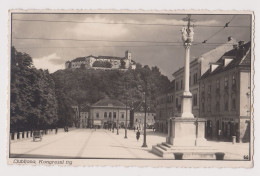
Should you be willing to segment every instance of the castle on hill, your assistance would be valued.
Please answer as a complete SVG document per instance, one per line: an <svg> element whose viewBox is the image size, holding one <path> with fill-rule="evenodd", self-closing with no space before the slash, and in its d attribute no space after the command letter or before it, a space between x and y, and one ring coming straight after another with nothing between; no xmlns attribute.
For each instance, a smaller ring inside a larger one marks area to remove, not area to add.
<svg viewBox="0 0 260 176"><path fill-rule="evenodd" d="M97 69L134 69L136 68L136 64L135 61L132 60L131 56L131 52L127 50L125 53L125 57L105 56L92 56L92 55L84 57L79 57L71 61L67 61L65 64L65 68L68 69L82 68L83 67L88 69L92 68Z"/></svg>

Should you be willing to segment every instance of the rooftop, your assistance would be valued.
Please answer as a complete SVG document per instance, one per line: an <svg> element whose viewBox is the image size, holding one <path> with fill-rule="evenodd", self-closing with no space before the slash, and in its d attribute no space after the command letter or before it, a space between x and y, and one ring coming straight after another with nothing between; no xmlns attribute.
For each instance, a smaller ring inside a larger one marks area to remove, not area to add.
<svg viewBox="0 0 260 176"><path fill-rule="evenodd" d="M92 107L119 107L123 108L124 107L125 109L126 105L125 104L115 99L112 99L107 97L105 98L100 100L92 105Z"/></svg>
<svg viewBox="0 0 260 176"><path fill-rule="evenodd" d="M212 73L210 69L209 69L202 75L201 79L204 79L212 75L231 69L235 67L243 66L250 67L251 65L251 42L247 42L249 43L243 44L241 45L236 48L234 48L231 50L226 52L216 63L220 64L219 65ZM233 59L228 65L224 66L224 62L225 58L233 58Z"/></svg>

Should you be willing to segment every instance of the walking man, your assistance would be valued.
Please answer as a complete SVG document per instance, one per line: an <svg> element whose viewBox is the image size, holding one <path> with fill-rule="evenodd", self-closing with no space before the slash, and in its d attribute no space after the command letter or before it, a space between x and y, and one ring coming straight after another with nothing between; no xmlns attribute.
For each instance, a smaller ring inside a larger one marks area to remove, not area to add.
<svg viewBox="0 0 260 176"><path fill-rule="evenodd" d="M139 129L136 134L136 138L138 142L139 141L140 135Z"/></svg>

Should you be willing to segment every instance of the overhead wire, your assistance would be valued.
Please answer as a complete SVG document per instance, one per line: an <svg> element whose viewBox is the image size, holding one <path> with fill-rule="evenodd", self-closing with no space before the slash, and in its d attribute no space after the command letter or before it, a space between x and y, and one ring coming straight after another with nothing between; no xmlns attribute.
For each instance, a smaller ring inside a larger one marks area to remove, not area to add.
<svg viewBox="0 0 260 176"><path fill-rule="evenodd" d="M100 22L88 21L81 21L67 20L61 21L63 20L48 20L30 19L12 19L12 21L30 22L41 22L58 23L78 23L95 24L115 24L132 25L149 26L182 26L185 24L175 24L157 23L142 23L118 22L104 22L98 21ZM214 25L194 25L197 27L222 27L224 26ZM235 27L248 28L251 26L243 26L239 25L237 26L228 26L231 27Z"/></svg>
<svg viewBox="0 0 260 176"><path fill-rule="evenodd" d="M229 25L233 20L235 17L235 15L233 15L233 16L227 23L226 22L224 26L221 27L223 28L221 28L213 34L204 40L202 40L204 41L199 44L202 44L207 43L208 39L209 40L219 33L223 30L228 27L231 27ZM198 43L197 45L199 45Z"/></svg>
<svg viewBox="0 0 260 176"><path fill-rule="evenodd" d="M158 41L130 40L123 41L121 40L108 40L88 39L78 39L66 38L68 39L60 38L56 38L26 37L15 37L12 39L21 40L37 40L58 41L67 41L88 42L110 42L117 43L115 42L122 43L150 43L169 44L167 45L132 45L108 46L92 46L82 47L75 46L77 47L69 46L62 46L34 47L25 47L28 48L84 48L105 47L151 47L156 46L160 47L164 46L182 46L184 42L174 41ZM212 46L225 45L229 45L231 44L225 43L208 43L208 39L209 40L215 36L220 32L226 28L232 26L228 25L232 22L236 15L232 15L234 16L223 26L217 31L201 42L193 42L193 46L198 46L203 44L203 46ZM60 21L42 20L20 20L22 21L32 21L53 22L65 22L86 23L101 23L99 22L90 22L70 21ZM103 23L106 24L131 24L140 25L138 24L140 23ZM167 24L140 24L141 25L169 25ZM184 26L182 25L174 25L177 26ZM20 47L17 48L21 48L25 49L26 48ZM19 20L21 19L12 19L15 20ZM216 26L214 27L218 27L220 26Z"/></svg>

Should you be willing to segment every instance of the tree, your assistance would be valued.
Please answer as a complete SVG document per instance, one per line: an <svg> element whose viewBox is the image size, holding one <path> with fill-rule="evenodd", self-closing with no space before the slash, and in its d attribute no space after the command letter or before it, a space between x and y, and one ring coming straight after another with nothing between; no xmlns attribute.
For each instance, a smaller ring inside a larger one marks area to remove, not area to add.
<svg viewBox="0 0 260 176"><path fill-rule="evenodd" d="M10 118L10 127L11 131L29 130L49 127L57 121L57 106L56 97L54 89L54 82L50 76L48 71L38 70L33 66L32 59L28 54L19 52L12 46L11 57L11 95Z"/></svg>

